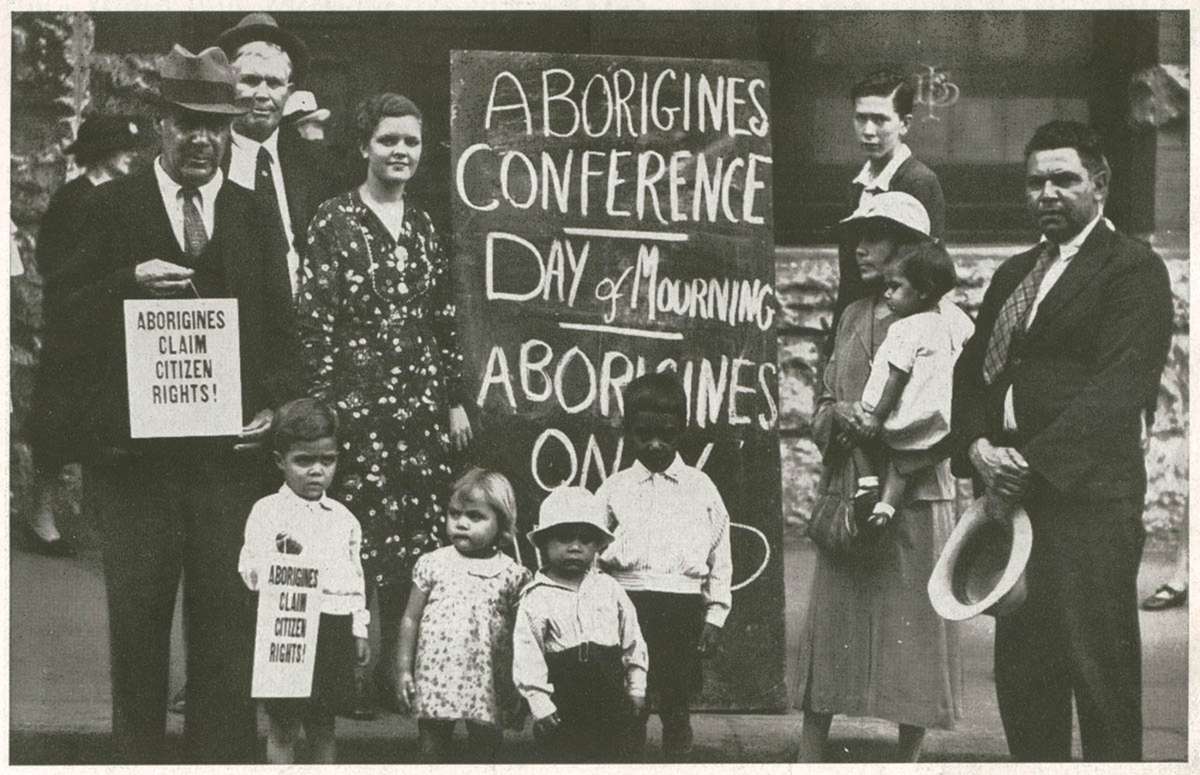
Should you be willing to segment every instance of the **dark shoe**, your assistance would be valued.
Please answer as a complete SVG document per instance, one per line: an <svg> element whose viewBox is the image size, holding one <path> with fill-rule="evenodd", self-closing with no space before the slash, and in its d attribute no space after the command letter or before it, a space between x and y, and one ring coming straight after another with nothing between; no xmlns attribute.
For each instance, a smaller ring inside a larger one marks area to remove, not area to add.
<svg viewBox="0 0 1200 775"><path fill-rule="evenodd" d="M693 748L693 731L689 721L685 721L681 724L663 724L662 747L664 760L668 762L682 762L686 760Z"/></svg>
<svg viewBox="0 0 1200 775"><path fill-rule="evenodd" d="M1142 609L1150 611L1161 610L1182 606L1187 602L1187 587L1180 590L1168 584L1162 584L1154 593L1143 600L1141 604Z"/></svg>
<svg viewBox="0 0 1200 775"><path fill-rule="evenodd" d="M186 686L179 690L169 703L168 708L169 712L175 714L184 715L186 708Z"/></svg>
<svg viewBox="0 0 1200 775"><path fill-rule="evenodd" d="M372 704L367 687L366 677L361 670L355 670L355 702L354 707L337 715L357 721L367 721L377 719L380 711Z"/></svg>
<svg viewBox="0 0 1200 775"><path fill-rule="evenodd" d="M26 527L25 531L31 549L34 553L49 557L64 558L72 558L77 557L77 552L72 543L62 536L52 540L47 540L38 535L32 528Z"/></svg>

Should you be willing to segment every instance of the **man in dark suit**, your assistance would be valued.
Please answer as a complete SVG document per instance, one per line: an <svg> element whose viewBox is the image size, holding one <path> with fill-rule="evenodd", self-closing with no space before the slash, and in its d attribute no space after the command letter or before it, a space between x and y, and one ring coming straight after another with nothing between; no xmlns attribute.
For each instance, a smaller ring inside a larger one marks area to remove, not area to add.
<svg viewBox="0 0 1200 775"><path fill-rule="evenodd" d="M279 26L268 13L251 13L219 36L216 42L226 53L238 74L237 99L248 111L234 119L228 153L221 162L229 180L253 192L274 221L266 234L276 249L286 252L293 297L302 274L308 224L318 205L337 193L336 178L325 155L291 128L280 130L285 105L310 58L304 42Z"/></svg>
<svg viewBox="0 0 1200 775"><path fill-rule="evenodd" d="M898 191L912 195L924 206L930 221L930 236L941 239L945 224L945 202L939 181L935 173L914 157L904 141L912 121L915 87L912 78L887 71L880 71L871 74L854 85L851 92L854 108L853 120L856 138L866 158L860 171L850 184L848 202L850 212L860 210L875 195L888 191ZM831 331L836 331L838 319L844 307L866 294L855 256L856 243L843 239L839 246L839 283Z"/></svg>
<svg viewBox="0 0 1200 775"><path fill-rule="evenodd" d="M1006 261L993 275L978 314L975 335L966 345L955 370L952 421L956 473L982 479L1001 519L1007 504L1020 501L1033 521L1033 549L1026 571L1029 595L1022 609L998 619L995 644L995 680L1002 719L1013 758L1026 761L1070 760L1073 697L1078 713L1085 760L1139 760L1142 753L1141 662L1136 583L1144 537L1141 517L1146 480L1141 442L1144 410L1155 396L1168 351L1173 311L1169 278L1163 261L1146 245L1121 234L1102 216L1110 174L1094 132L1077 122L1055 121L1038 128L1026 149L1026 200L1042 237L1039 245Z"/></svg>
<svg viewBox="0 0 1200 775"><path fill-rule="evenodd" d="M170 635L179 577L183 575L189 696L185 726L186 757L193 762L247 762L256 759L255 709L248 692L255 620L252 602L236 571L245 520L255 500L264 495L260 443L270 431L274 407L297 394L297 351L284 256L267 250L259 236L262 216L251 194L225 180L218 166L228 141L230 120L242 110L234 104L234 74L221 50L213 47L195 56L177 45L161 62L162 117L157 121L162 151L150 168L98 189L88 201L79 245L59 274L78 367L89 377L77 436L83 447L85 498L101 531L109 613L115 757L121 762L160 762L164 757ZM126 299L233 297L237 301L244 429L239 437L131 439L122 307Z"/></svg>

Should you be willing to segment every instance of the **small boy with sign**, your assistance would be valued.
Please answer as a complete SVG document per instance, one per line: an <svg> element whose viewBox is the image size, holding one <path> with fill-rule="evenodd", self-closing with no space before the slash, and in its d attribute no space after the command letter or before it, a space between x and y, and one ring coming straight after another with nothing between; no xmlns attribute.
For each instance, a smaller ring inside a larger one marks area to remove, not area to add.
<svg viewBox="0 0 1200 775"><path fill-rule="evenodd" d="M620 583L634 603L649 652L648 689L662 720L664 757L670 762L686 757L693 743L688 704L701 687L702 657L712 654L731 607L730 519L717 487L705 473L684 463L677 450L687 423L687 397L678 379L671 373L652 373L633 380L623 393L625 441L636 459L632 466L609 476L596 492L605 504L614 539L601 553L599 564ZM646 716L643 712L640 738L644 745Z"/></svg>
<svg viewBox="0 0 1200 775"><path fill-rule="evenodd" d="M522 592L513 639L513 675L516 686L527 701L534 719L534 733L545 760L568 762L600 762L636 758L640 749L638 737L646 689L647 651L632 602L616 581L596 570L594 561L598 551L612 539L602 502L583 487L561 487L548 494L541 507L538 526L528 535L539 551L542 567Z"/></svg>
<svg viewBox="0 0 1200 775"><path fill-rule="evenodd" d="M248 518L237 570L249 588L257 591L280 579L304 577L320 602L315 654L312 658L311 690L305 697L286 686L261 695L269 720L267 755L269 763L294 763L297 740L302 730L308 737L314 763L335 763L334 715L351 710L355 701L354 659L362 666L369 660L368 630L369 613L366 607L364 576L360 558L361 528L349 510L324 494L336 471L338 451L336 413L318 401L306 398L289 402L276 411L274 425L274 455L285 481L279 491L256 502ZM272 662L301 662L306 656L306 645L295 641L304 639L308 594L281 599L280 608L295 614L264 617L260 604L259 645L270 636L270 654L255 653L256 679L264 658Z"/></svg>

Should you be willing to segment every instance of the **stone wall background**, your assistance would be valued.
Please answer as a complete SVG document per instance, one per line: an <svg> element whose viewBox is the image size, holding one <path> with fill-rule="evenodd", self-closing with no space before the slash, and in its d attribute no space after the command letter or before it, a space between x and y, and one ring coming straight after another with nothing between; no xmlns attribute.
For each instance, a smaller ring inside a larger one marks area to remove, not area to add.
<svg viewBox="0 0 1200 775"><path fill-rule="evenodd" d="M777 248L777 291L783 310L779 326L781 425L781 452L783 459L783 504L785 520L790 528L803 530L811 510L820 464L819 454L811 439L811 418L820 344L827 334L837 282L837 250L830 248ZM1155 246L1170 271L1175 299L1175 328L1171 351L1159 393L1158 409L1147 449L1148 487L1144 519L1152 539L1176 540L1188 504L1188 406L1189 270L1186 243ZM961 279L952 299L974 316L993 271L1008 257L1027 247L1022 245L966 246L948 245ZM960 481L960 502L970 497L970 482Z"/></svg>

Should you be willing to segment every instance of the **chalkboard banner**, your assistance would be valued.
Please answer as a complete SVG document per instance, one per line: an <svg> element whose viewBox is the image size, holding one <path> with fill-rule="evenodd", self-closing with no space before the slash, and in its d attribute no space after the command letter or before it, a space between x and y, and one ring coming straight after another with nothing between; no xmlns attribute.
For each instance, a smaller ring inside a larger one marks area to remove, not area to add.
<svg viewBox="0 0 1200 775"><path fill-rule="evenodd" d="M715 709L778 710L784 708L784 615L772 213L769 83L765 64L755 62L498 52L458 51L452 53L452 186L459 313L482 460L510 475L519 492L521 536L532 525L545 492L565 480L594 490L606 476L633 463L620 438L621 389L639 373L673 368L681 377L689 398L689 430L680 450L686 462L701 468L715 481L730 512L735 592L719 655L707 663L701 706Z"/></svg>

